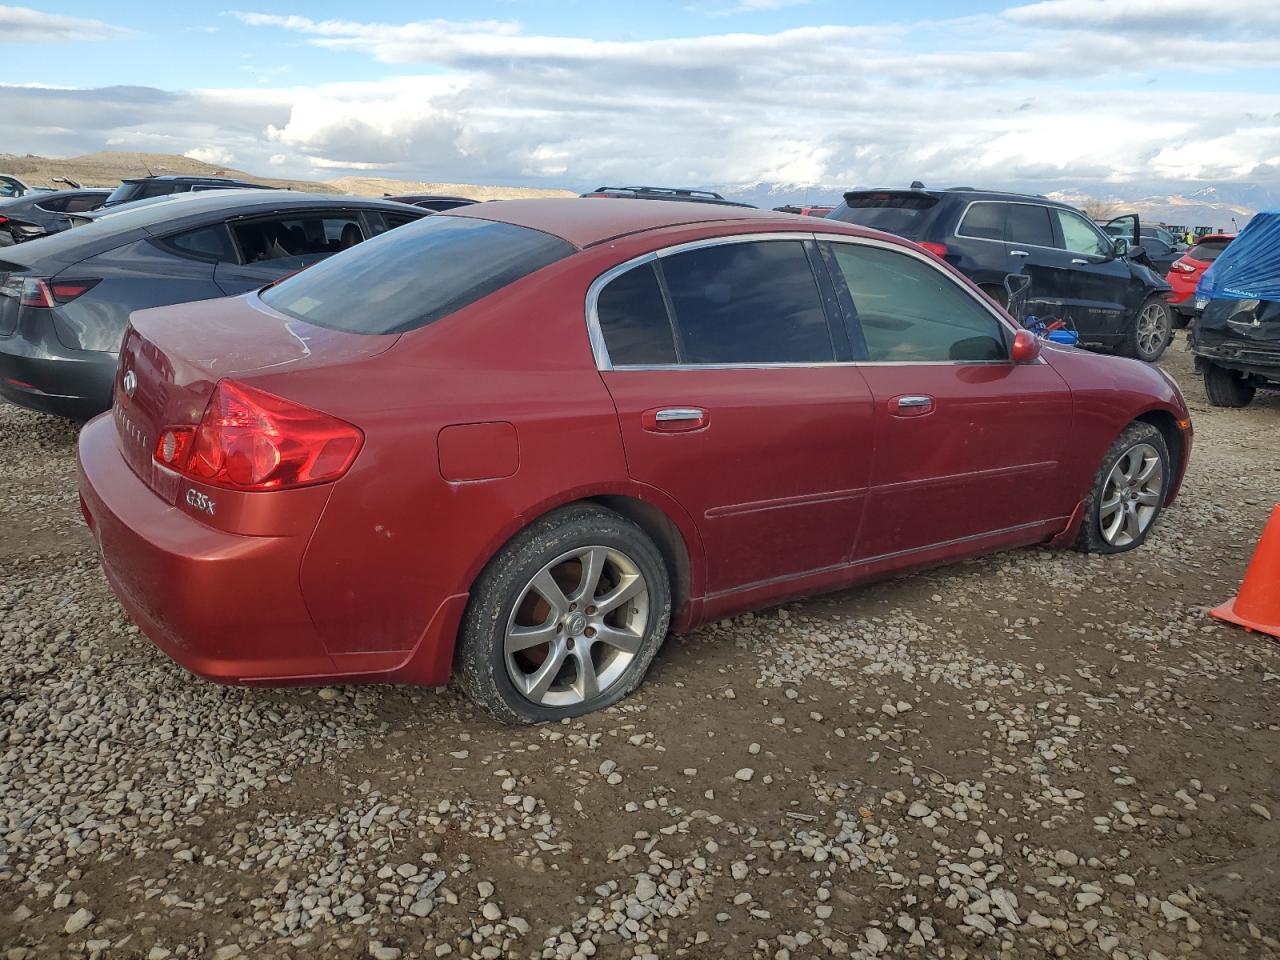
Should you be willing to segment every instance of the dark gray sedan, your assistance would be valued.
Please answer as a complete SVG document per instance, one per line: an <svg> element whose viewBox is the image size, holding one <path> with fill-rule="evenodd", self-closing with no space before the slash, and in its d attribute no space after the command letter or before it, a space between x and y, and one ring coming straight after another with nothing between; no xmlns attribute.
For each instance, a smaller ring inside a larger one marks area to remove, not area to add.
<svg viewBox="0 0 1280 960"><path fill-rule="evenodd" d="M67 229L70 225L70 215L99 209L111 193L110 188L64 190L33 193L17 198L0 201L0 247L35 239Z"/></svg>
<svg viewBox="0 0 1280 960"><path fill-rule="evenodd" d="M87 419L109 408L118 350L132 310L239 294L260 287L376 235L427 215L427 211L381 200L279 191L247 190L187 194L159 204L119 212L71 230L0 250L0 397L21 405L73 419Z"/></svg>

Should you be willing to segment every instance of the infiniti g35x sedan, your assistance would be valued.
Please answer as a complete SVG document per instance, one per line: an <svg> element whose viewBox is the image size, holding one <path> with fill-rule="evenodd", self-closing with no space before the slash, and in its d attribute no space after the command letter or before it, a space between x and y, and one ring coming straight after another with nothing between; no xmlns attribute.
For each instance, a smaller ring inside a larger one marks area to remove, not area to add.
<svg viewBox="0 0 1280 960"><path fill-rule="evenodd" d="M455 672L474 700L503 721L528 722L575 716L616 702L637 686L669 631L895 571L1040 542L1111 554L1139 546L1180 485L1193 437L1183 396L1159 370L1135 361L1042 344L944 262L906 240L848 225L718 205L569 200L502 201L441 213L375 238L258 293L134 313L123 347L111 410L80 434L81 498L110 582L127 611L162 650L196 674L223 682L265 684L374 681L443 685Z"/></svg>

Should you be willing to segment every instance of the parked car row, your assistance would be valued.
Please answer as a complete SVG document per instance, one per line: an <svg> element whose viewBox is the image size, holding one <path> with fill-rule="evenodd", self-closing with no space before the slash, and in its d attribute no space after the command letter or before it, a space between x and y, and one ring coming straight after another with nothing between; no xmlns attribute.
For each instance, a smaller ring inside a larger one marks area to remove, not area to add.
<svg viewBox="0 0 1280 960"><path fill-rule="evenodd" d="M185 192L120 206L81 226L0 251L0 396L13 402L66 417L87 419L109 408L117 359L129 316L134 310L237 294L269 283L379 234L428 215L428 211L389 201L258 189Z"/></svg>
<svg viewBox="0 0 1280 960"><path fill-rule="evenodd" d="M612 196L471 204L436 214L384 201L259 192L189 197L104 216L95 223L17 248L2 287L0 367L20 402L48 402L14 379L53 376L94 354L121 353L106 388L112 408L80 433L81 499L110 583L130 615L159 647L196 674L232 683L398 682L441 685L452 675L495 718L526 723L574 716L615 703L638 685L666 635L736 612L950 559L1036 542L1115 554L1140 545L1181 484L1193 433L1178 387L1155 367L1042 343L936 251L863 227L694 198L653 201L615 188ZM1048 239L1083 236L1047 206Z"/></svg>

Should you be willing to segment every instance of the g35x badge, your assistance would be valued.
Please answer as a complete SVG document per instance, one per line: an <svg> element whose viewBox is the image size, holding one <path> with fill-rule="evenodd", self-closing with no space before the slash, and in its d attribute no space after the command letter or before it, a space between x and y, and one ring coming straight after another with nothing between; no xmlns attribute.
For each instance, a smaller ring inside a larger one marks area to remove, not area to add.
<svg viewBox="0 0 1280 960"><path fill-rule="evenodd" d="M188 504L203 512L211 516L215 515L215 502L205 494L193 488L189 488L186 493L185 499Z"/></svg>

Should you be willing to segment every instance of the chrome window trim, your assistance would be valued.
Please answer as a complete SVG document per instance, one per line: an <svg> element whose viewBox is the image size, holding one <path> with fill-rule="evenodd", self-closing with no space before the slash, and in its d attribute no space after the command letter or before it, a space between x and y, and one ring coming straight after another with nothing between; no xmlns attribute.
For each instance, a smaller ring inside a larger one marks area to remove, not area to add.
<svg viewBox="0 0 1280 960"><path fill-rule="evenodd" d="M825 241L886 249L915 259L943 275L989 314L1001 327L1012 335L1022 328L1013 324L976 293L957 281L950 273L924 254L897 243L866 237L816 232L789 231L740 234L702 239L664 247L635 257L611 267L593 280L587 291L585 310L588 335L597 371L642 372L693 370L792 369L871 366L948 366L1013 365L1011 359L960 361L871 361L757 362L702 364L681 363L665 364L612 364L598 316L599 294L609 282L631 269L673 254L714 246L766 240ZM1034 363L1045 364L1046 360L1041 356Z"/></svg>

